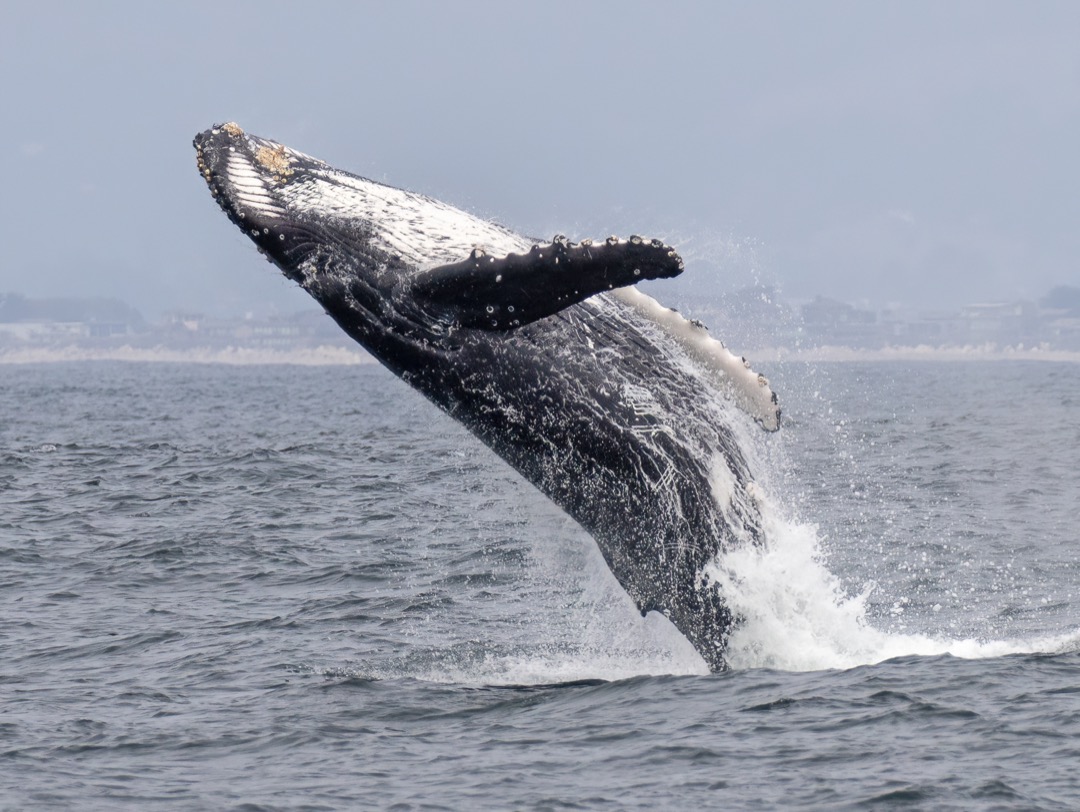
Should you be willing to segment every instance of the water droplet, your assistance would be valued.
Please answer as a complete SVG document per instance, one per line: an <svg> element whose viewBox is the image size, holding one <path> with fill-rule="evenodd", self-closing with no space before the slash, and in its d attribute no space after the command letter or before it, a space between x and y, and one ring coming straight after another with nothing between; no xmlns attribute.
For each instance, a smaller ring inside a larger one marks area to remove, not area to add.
<svg viewBox="0 0 1080 812"><path fill-rule="evenodd" d="M494 307L490 305L486 306L486 310L488 314L492 314L494 311Z"/></svg>
<svg viewBox="0 0 1080 812"><path fill-rule="evenodd" d="M282 234L279 234L279 240L283 241L285 240L285 236L282 232Z"/></svg>
<svg viewBox="0 0 1080 812"><path fill-rule="evenodd" d="M512 305L511 305L507 308L510 313L516 312L515 311L515 307Z"/></svg>
<svg viewBox="0 0 1080 812"><path fill-rule="evenodd" d="M639 276L641 272L640 269L636 268L632 271L634 276Z"/></svg>
<svg viewBox="0 0 1080 812"><path fill-rule="evenodd" d="M495 278L496 283L501 283L503 279L503 278L502 274L497 274Z"/></svg>

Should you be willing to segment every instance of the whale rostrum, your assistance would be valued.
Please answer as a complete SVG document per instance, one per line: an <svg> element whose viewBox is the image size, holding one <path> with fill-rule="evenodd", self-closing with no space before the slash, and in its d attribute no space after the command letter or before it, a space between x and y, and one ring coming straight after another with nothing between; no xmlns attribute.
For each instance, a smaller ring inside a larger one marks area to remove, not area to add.
<svg viewBox="0 0 1080 812"><path fill-rule="evenodd" d="M780 409L767 380L711 336L704 326L662 306L633 287L638 281L669 278L684 271L678 252L661 241L636 236L574 242L561 235L548 242L535 241L436 200L349 174L276 142L250 135L233 123L213 127L194 138L199 169L223 211L285 275L302 286L345 331L388 368L462 424L591 533L614 575L642 613L661 611L685 635L713 670L723 669L726 642L736 619L707 575L707 566L730 547L763 542L758 491L742 442L749 419L770 432L780 426Z"/></svg>

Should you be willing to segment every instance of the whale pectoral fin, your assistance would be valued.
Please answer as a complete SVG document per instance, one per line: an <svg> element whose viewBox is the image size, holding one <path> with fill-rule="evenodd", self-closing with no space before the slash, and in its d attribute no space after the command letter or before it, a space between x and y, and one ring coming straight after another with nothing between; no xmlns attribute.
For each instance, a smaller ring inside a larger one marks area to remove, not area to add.
<svg viewBox="0 0 1080 812"><path fill-rule="evenodd" d="M474 250L468 259L422 272L410 280L410 295L433 315L464 327L488 330L509 330L552 315L595 294L633 284L642 280L674 277L683 271L683 262L675 250L658 240L645 240L636 236L624 241L612 237L597 245L587 241L574 245L564 237L556 237L551 244L533 246L527 254L513 254L500 258L486 255L481 249Z"/></svg>

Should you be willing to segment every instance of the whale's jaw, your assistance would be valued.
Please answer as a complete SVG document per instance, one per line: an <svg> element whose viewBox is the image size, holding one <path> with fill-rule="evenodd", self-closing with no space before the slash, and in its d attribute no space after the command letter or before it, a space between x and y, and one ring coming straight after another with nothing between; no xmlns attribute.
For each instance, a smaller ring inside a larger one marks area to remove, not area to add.
<svg viewBox="0 0 1080 812"><path fill-rule="evenodd" d="M249 135L234 123L225 123L200 133L194 138L198 168L212 195L228 218L255 243L260 253L276 265L290 278L308 289L312 270L309 260L325 236L290 205L287 185L297 173L297 167L315 161L275 142Z"/></svg>

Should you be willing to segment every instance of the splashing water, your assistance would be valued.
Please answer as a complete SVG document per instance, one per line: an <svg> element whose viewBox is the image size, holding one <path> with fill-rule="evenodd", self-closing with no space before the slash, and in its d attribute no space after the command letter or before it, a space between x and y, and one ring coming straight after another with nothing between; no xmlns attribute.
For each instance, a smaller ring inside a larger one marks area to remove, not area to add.
<svg viewBox="0 0 1080 812"><path fill-rule="evenodd" d="M763 519L768 543L761 547L751 545L729 552L706 571L742 622L730 637L727 662L734 669L765 668L793 671L843 669L872 664L896 657L948 655L972 659L1028 653L1059 653L1080 648L1080 632L1013 640L954 639L947 636L889 632L874 627L868 619L867 604L873 585L851 596L824 563L817 527L782 519L768 503L763 501Z"/></svg>

